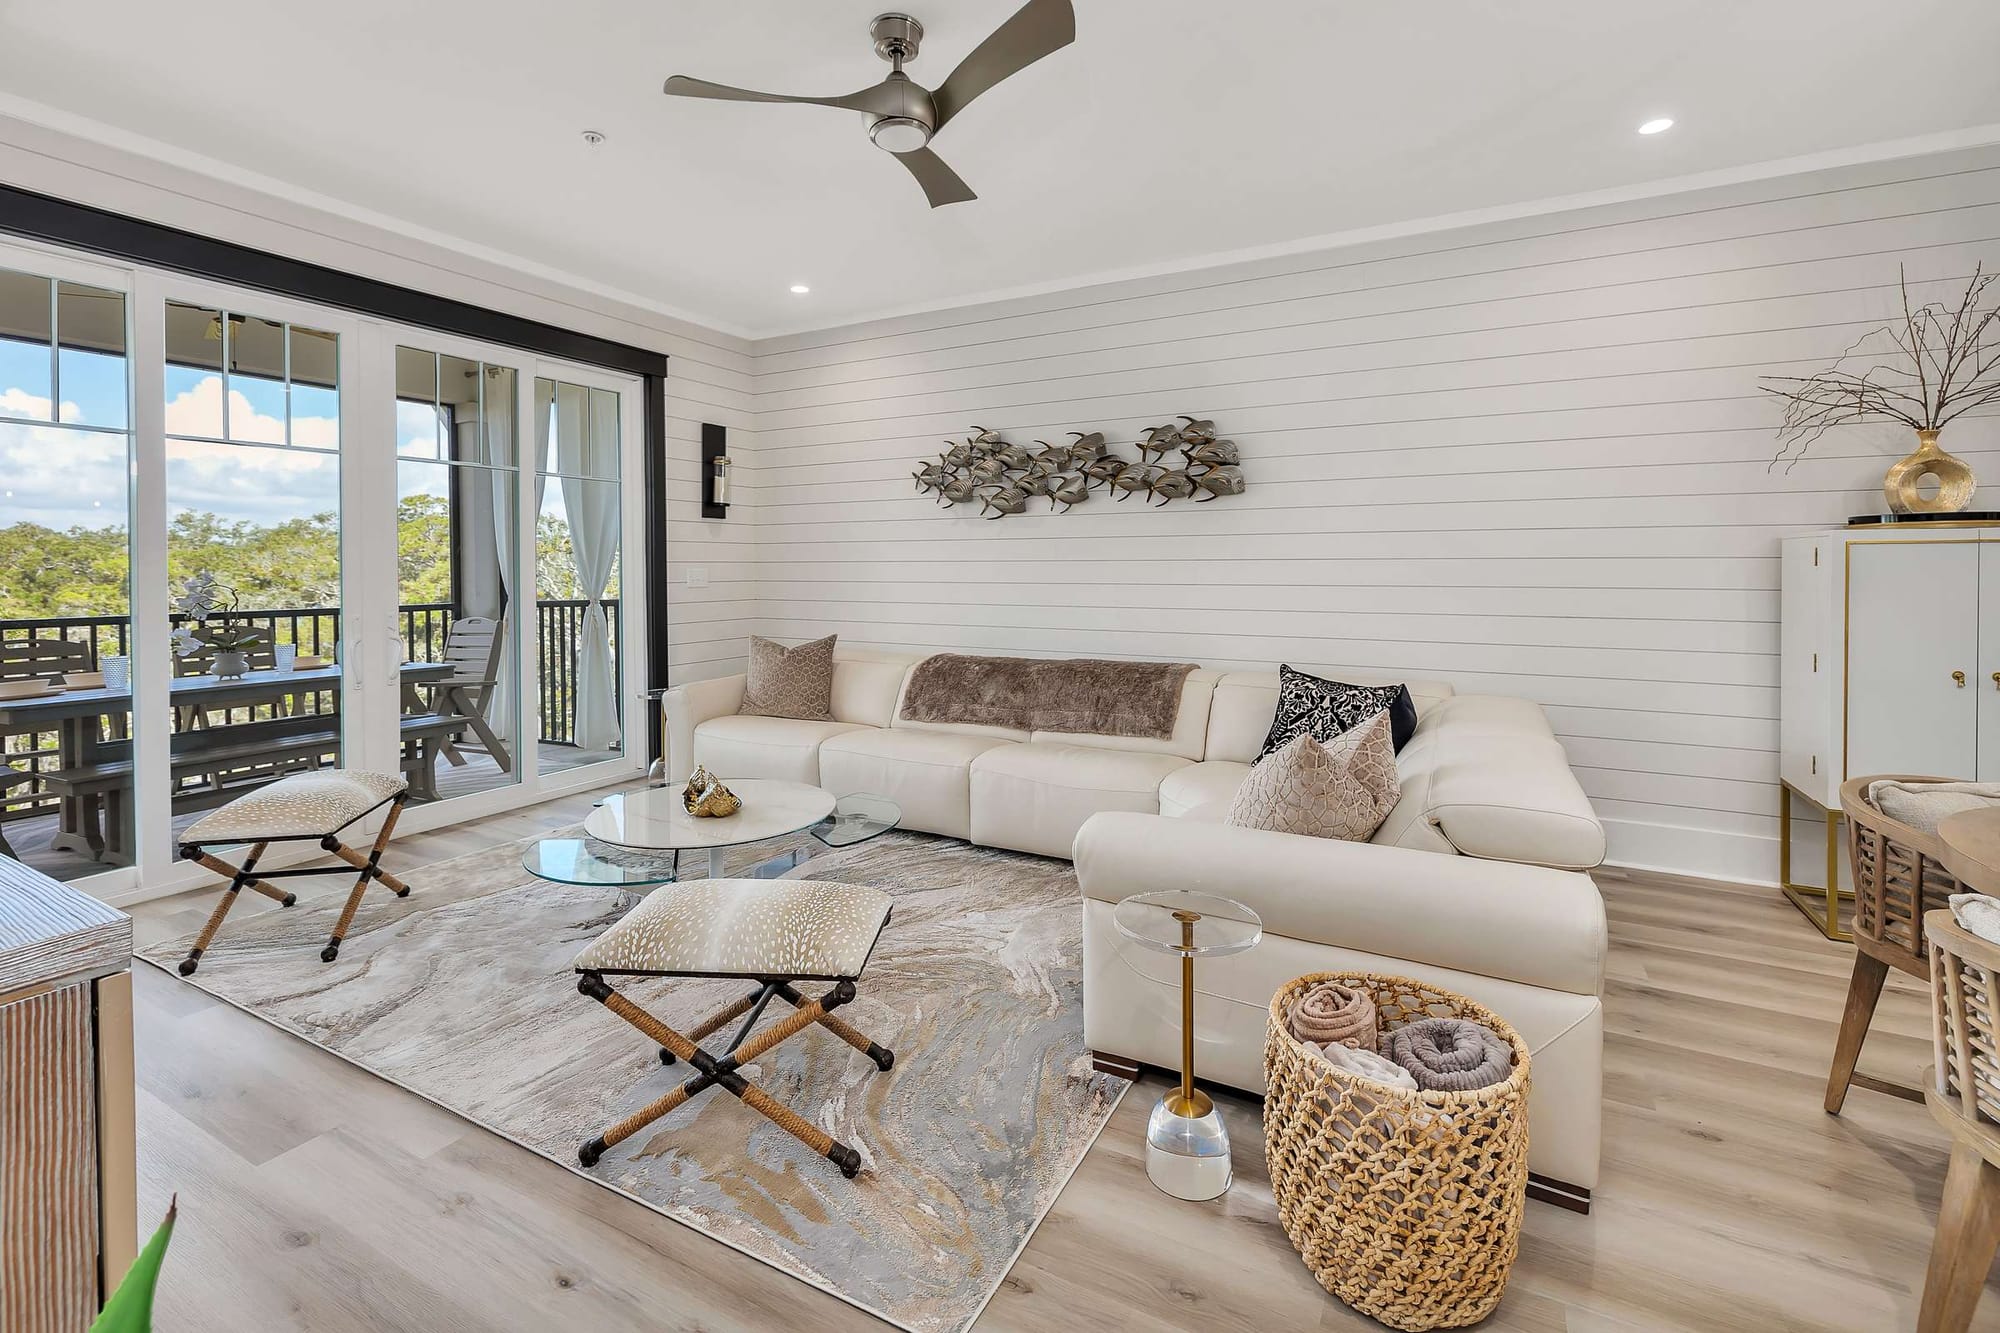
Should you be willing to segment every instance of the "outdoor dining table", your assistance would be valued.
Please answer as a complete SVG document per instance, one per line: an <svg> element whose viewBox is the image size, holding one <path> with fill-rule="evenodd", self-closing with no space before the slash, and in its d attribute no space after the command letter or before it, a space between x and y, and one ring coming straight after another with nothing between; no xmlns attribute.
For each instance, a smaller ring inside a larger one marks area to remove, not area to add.
<svg viewBox="0 0 2000 1333"><path fill-rule="evenodd" d="M132 699L130 688L88 687L26 697L0 698L0 732L56 731L60 738L58 767L68 769L96 764L103 741L100 719L130 714ZM169 691L176 716L186 709L199 716L209 711L269 703L320 693L339 693L344 672L338 665L286 671L259 669L231 679L207 675L176 677ZM101 855L92 845L82 798L63 797L52 848ZM418 686L433 684L453 676L457 669L452 663L404 662L400 672L406 705Z"/></svg>

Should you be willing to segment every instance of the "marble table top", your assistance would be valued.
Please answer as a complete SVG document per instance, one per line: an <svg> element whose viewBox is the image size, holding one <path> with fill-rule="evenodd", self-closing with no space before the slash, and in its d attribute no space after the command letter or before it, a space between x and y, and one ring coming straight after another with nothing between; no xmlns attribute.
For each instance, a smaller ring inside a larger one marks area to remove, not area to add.
<svg viewBox="0 0 2000 1333"><path fill-rule="evenodd" d="M817 787L787 781L748 779L724 783L743 801L738 813L722 817L694 817L684 810L680 786L668 786L610 796L585 819L585 831L592 837L620 846L669 850L689 850L731 846L781 836L813 826L833 812L836 802L834 795Z"/></svg>

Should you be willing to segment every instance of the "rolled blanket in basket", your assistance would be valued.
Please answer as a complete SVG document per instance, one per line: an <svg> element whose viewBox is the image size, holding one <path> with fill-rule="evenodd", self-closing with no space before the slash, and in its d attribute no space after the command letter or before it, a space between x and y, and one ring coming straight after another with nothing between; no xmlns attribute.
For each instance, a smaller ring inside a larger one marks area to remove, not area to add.
<svg viewBox="0 0 2000 1333"><path fill-rule="evenodd" d="M1383 1039L1386 1055L1411 1073L1421 1091L1471 1091L1503 1082L1511 1073L1512 1055L1510 1046L1485 1026L1464 1019L1430 1018L1388 1032Z"/></svg>
<svg viewBox="0 0 2000 1333"><path fill-rule="evenodd" d="M1958 925L1980 938L1991 942L2000 943L2000 900L1984 894L1974 893L1951 894L1947 902Z"/></svg>
<svg viewBox="0 0 2000 1333"><path fill-rule="evenodd" d="M1913 782L1885 779L1868 784L1867 795L1868 802L1891 818L1921 832L1935 833L1940 822L1951 814L2000 805L2000 783L1957 782Z"/></svg>
<svg viewBox="0 0 2000 1333"><path fill-rule="evenodd" d="M1294 1005L1288 1016L1288 1025L1293 1036L1302 1041L1317 1045L1334 1044L1372 1052L1378 1050L1378 1024L1376 1004L1367 992L1333 982L1323 982L1308 989Z"/></svg>
<svg viewBox="0 0 2000 1333"><path fill-rule="evenodd" d="M1408 1070L1368 1049L1354 1049L1338 1043L1310 1044L1327 1063L1344 1072L1368 1080L1411 1091L1419 1090L1416 1080Z"/></svg>

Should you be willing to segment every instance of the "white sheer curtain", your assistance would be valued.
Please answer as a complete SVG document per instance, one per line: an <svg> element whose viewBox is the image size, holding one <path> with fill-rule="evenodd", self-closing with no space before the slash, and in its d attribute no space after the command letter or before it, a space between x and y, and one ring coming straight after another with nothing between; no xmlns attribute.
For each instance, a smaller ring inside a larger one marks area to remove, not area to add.
<svg viewBox="0 0 2000 1333"><path fill-rule="evenodd" d="M586 602L579 633L574 744L585 750L618 749L621 737L608 619L602 601L617 556L619 539L619 448L618 395L564 385L557 399L557 462L580 590Z"/></svg>
<svg viewBox="0 0 2000 1333"><path fill-rule="evenodd" d="M516 581L517 522L514 506L515 473L507 470L518 463L514 455L514 376L489 374L485 377L479 459L493 470L488 473L495 553L508 633L516 637L524 624L533 625L532 615L524 621L513 589ZM517 714L518 655L510 647L519 638L513 638L502 648L490 698L484 710L490 728L503 740L512 738Z"/></svg>

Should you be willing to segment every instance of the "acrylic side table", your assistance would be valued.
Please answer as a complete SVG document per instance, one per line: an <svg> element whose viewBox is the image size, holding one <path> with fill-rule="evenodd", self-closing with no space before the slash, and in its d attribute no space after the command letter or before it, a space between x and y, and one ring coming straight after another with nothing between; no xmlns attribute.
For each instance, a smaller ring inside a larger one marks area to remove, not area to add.
<svg viewBox="0 0 2000 1333"><path fill-rule="evenodd" d="M1146 1161L1149 1178L1160 1190L1183 1200L1198 1201L1216 1198L1228 1190L1233 1177L1227 1131L1209 1096L1194 1086L1194 962L1197 957L1219 957L1246 951L1262 940L1261 919L1247 906L1226 898L1198 892L1176 890L1133 895L1117 903L1113 920L1122 935L1143 947L1181 958L1182 1022L1181 1084L1164 1095L1151 1113L1147 1135Z"/></svg>

